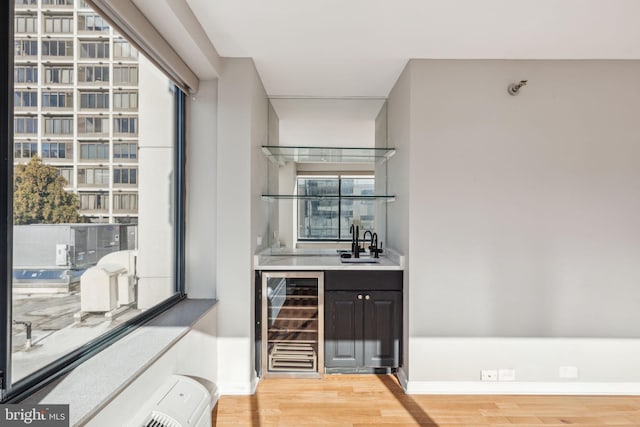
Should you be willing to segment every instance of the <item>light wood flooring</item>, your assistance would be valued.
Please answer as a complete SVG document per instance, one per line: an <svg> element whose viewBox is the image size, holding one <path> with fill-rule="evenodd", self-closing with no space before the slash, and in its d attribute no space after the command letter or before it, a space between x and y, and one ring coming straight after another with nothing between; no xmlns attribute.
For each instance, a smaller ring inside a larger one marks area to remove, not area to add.
<svg viewBox="0 0 640 427"><path fill-rule="evenodd" d="M256 394L252 396L222 396L213 411L213 421L216 426L241 425L254 427L331 425L336 426L414 426L419 425L468 427L473 426L598 426L640 426L640 396L504 396L500 395L484 396L405 395L394 376L388 375L329 375L320 380L294 379L265 379L260 382Z"/></svg>

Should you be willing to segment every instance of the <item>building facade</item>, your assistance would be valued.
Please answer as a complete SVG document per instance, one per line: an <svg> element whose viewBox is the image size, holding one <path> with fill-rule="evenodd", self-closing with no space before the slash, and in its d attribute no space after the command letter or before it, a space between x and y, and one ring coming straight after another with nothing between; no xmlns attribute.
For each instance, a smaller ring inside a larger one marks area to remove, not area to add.
<svg viewBox="0 0 640 427"><path fill-rule="evenodd" d="M89 222L138 223L139 143L139 82L140 68L150 65L133 46L112 29L106 21L81 0L15 0L14 137L14 164L25 163L33 156L41 157L44 163L54 166L67 181L66 189L78 195L81 215Z"/></svg>

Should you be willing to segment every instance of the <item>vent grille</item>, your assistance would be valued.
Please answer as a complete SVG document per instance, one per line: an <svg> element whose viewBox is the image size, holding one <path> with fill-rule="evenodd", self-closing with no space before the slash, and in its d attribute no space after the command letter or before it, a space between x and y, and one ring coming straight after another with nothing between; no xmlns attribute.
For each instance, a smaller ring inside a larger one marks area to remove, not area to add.
<svg viewBox="0 0 640 427"><path fill-rule="evenodd" d="M169 417L168 417L163 414L157 413L153 413L148 421L144 425L144 427L181 427L181 425Z"/></svg>

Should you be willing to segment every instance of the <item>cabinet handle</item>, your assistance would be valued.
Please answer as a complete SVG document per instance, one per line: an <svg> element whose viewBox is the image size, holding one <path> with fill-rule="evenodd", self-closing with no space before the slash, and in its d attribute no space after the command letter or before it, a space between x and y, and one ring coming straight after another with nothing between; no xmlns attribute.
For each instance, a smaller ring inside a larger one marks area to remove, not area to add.
<svg viewBox="0 0 640 427"><path fill-rule="evenodd" d="M362 300L363 299L363 295L359 294L358 293L357 298L358 300Z"/></svg>
<svg viewBox="0 0 640 427"><path fill-rule="evenodd" d="M366 300L370 300L370 295L366 295L365 298Z"/></svg>

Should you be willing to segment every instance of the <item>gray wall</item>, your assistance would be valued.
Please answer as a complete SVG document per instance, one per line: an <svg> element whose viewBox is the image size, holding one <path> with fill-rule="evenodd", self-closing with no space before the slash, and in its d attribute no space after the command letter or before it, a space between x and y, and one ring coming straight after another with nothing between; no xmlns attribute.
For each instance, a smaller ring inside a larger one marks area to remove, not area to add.
<svg viewBox="0 0 640 427"><path fill-rule="evenodd" d="M582 368L580 379L619 381L624 376L612 371L629 368L629 357L639 357L637 340L610 340L615 337L640 338L640 196L640 145L637 138L640 133L640 63L636 61L465 61L411 60L389 96L389 145L398 147L398 154L389 162L390 192L398 194L398 202L389 205L389 240L408 256L406 338L412 380L477 380L480 368L519 367L519 379L551 381L558 378L558 366L570 364ZM602 357L617 346L635 351L621 362ZM507 94L507 84L528 78L529 83L516 98ZM504 337L486 341L461 337ZM539 337L552 339L524 340L515 337ZM638 375L627 375L627 380L637 380ZM473 353L485 348L491 352Z"/></svg>

